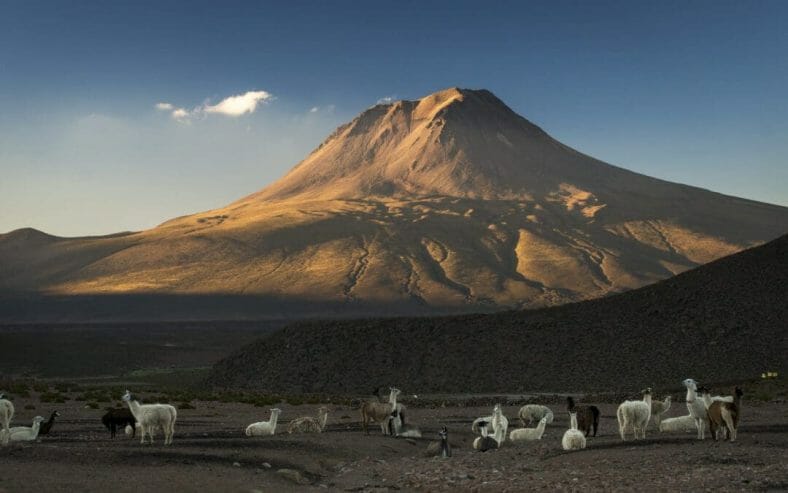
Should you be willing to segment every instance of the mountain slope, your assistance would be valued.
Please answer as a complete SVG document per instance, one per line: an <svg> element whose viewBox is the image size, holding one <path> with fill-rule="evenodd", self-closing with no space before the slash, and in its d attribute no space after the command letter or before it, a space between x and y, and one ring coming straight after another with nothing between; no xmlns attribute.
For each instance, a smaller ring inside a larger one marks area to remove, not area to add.
<svg viewBox="0 0 788 493"><path fill-rule="evenodd" d="M339 129L281 180L224 208L174 219L148 231L97 238L55 238L25 229L0 236L0 292L10 296L183 296L192 297L235 296L259 298L258 308L212 310L210 317L260 317L284 300L303 305L289 315L320 314L327 303L339 314L453 312L539 307L592 298L643 286L788 232L788 209L649 178L593 159L563 145L514 112L488 91L449 89L420 99L372 107ZM167 303L155 304L144 312L155 318L168 318ZM208 317L197 308L191 318Z"/></svg>
<svg viewBox="0 0 788 493"><path fill-rule="evenodd" d="M301 323L283 329L244 348L215 365L209 383L221 387L257 389L272 392L341 393L366 393L375 386L396 385L409 393L436 392L605 391L635 391L646 386L675 387L687 376L710 383L755 378L765 371L779 371L784 364L788 343L785 325L788 315L788 234L765 245L741 252L650 286L606 298L533 311L513 311L494 314L431 318L380 319Z"/></svg>

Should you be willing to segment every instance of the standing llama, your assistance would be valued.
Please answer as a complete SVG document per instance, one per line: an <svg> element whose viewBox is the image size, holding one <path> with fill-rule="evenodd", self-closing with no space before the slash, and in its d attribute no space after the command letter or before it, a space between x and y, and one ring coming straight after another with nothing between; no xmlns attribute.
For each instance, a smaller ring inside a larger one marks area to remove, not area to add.
<svg viewBox="0 0 788 493"><path fill-rule="evenodd" d="M646 430L651 414L651 389L649 388L642 391L643 396L643 400L639 401L625 401L618 407L617 416L621 438L622 440L626 440L626 431L631 428L635 439L641 438L645 438Z"/></svg>
<svg viewBox="0 0 788 493"><path fill-rule="evenodd" d="M562 446L563 450L578 450L586 448L586 439L584 434L578 428L577 417L577 413L571 411L570 416L570 428L566 430L562 438Z"/></svg>
<svg viewBox="0 0 788 493"><path fill-rule="evenodd" d="M0 442L3 445L7 445L10 439L10 424L13 418L15 411L15 409L12 402L4 398L4 394L0 392Z"/></svg>
<svg viewBox="0 0 788 493"><path fill-rule="evenodd" d="M380 423L381 431L384 435L389 433L388 421L391 417L391 413L397 408L397 398L401 391L393 387L390 388L389 401L386 403L382 403L377 400L368 400L363 402L360 409L362 424L362 428L365 434L369 435L368 425L371 420Z"/></svg>
<svg viewBox="0 0 788 493"><path fill-rule="evenodd" d="M147 433L150 438L150 444L153 444L154 435L156 428L161 427L165 437L164 445L168 445L172 444L177 413L175 407L167 404L150 404L142 405L138 401L133 399L129 389L122 397L122 400L127 403L129 409L137 422L140 426L141 444L145 444L145 437Z"/></svg>
<svg viewBox="0 0 788 493"><path fill-rule="evenodd" d="M707 413L709 424L711 434L715 441L719 438L719 432L723 431L724 426L727 430L727 438L732 442L736 441L738 425L740 419L741 407L741 399L743 395L743 391L737 386L734 390L734 401L730 402L719 400L714 401L707 391L703 395L704 403L707 407Z"/></svg>
<svg viewBox="0 0 788 493"><path fill-rule="evenodd" d="M600 412L597 406L591 405L576 405L572 396L567 396L567 411L570 413L576 413L578 424L578 429L584 432L585 436L588 437L593 428L593 436L596 437L597 433L600 415Z"/></svg>
<svg viewBox="0 0 788 493"><path fill-rule="evenodd" d="M698 386L696 381L690 378L687 378L682 383L687 388L686 403L690 416L692 416L695 421L695 425L697 429L697 438L701 440L705 439L705 426L708 419L705 405L698 395Z"/></svg>
<svg viewBox="0 0 788 493"><path fill-rule="evenodd" d="M502 444L505 439L508 427L508 420L505 415L503 415L501 404L495 404L492 415L476 418L472 424L472 431L475 433L481 433L481 423L484 423L492 428L494 437L498 444Z"/></svg>

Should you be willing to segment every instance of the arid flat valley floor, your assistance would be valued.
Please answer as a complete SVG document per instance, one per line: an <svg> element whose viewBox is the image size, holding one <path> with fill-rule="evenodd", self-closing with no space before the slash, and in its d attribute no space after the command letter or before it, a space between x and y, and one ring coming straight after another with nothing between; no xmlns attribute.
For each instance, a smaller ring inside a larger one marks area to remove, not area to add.
<svg viewBox="0 0 788 493"><path fill-rule="evenodd" d="M785 490L788 486L788 411L784 403L746 403L737 443L697 441L693 433L660 433L650 429L646 440L621 442L617 434L614 404L601 404L602 415L599 437L589 439L586 450L571 452L561 451L560 440L568 420L560 404L552 405L557 415L541 441L517 446L507 440L500 450L483 453L472 451L470 423L475 418L489 413L490 407L450 407L416 408L412 400L408 420L422 428L424 439L384 438L375 425L369 437L360 431L358 411L347 405L331 405L326 433L314 435L287 435L287 421L299 416L315 414L316 405L278 405L283 411L276 437L244 437L243 428L250 422L267 419L268 409L247 404L195 401L193 409L180 409L173 446L163 447L160 435L155 446L144 445L120 433L113 441L99 420L104 411L86 409L83 402L44 404L34 397L14 400L17 410L16 425L26 424L36 415L59 409L62 415L50 434L36 443L13 444L0 449L0 492L34 491L236 491L241 492L322 489L345 491L427 490L431 491L616 490ZM435 439L440 425L448 426L455 455L451 459L426 458L422 455L429 441ZM505 407L511 429L518 426L516 418L517 406ZM678 402L668 415L687 414L682 402Z"/></svg>

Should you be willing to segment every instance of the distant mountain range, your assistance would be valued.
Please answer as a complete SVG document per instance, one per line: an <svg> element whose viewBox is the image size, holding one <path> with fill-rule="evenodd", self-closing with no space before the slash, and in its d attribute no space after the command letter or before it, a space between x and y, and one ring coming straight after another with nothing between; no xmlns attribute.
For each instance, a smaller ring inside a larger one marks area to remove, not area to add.
<svg viewBox="0 0 788 493"><path fill-rule="evenodd" d="M538 307L594 298L643 286L773 238L788 231L788 208L751 201L652 178L601 162L569 148L511 110L489 91L451 88L416 100L376 105L338 129L283 178L260 191L220 209L174 219L150 230L102 237L58 238L29 228L0 235L0 319L173 319L282 317L465 312Z"/></svg>
<svg viewBox="0 0 788 493"><path fill-rule="evenodd" d="M718 393L727 393L729 383L757 379L764 372L784 369L788 347L785 324L788 319L788 234L769 243L710 263L656 284L601 299L530 311L512 311L482 315L305 322L286 327L245 347L215 365L208 382L218 387L256 389L264 392L367 394L374 388L394 385L409 393L619 392L633 394L650 385L660 396L681 388L681 380L690 377L713 387Z"/></svg>

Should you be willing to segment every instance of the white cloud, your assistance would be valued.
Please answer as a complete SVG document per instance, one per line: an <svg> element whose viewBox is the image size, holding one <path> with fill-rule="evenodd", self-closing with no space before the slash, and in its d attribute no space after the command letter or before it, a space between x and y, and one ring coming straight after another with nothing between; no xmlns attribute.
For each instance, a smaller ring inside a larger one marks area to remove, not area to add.
<svg viewBox="0 0 788 493"><path fill-rule="evenodd" d="M317 113L320 109L320 107L314 106L316 107L312 107L309 111L311 113Z"/></svg>
<svg viewBox="0 0 788 493"><path fill-rule="evenodd" d="M255 112L258 106L273 99L272 95L266 91L248 91L245 93L228 97L220 101L214 105L209 104L207 101L191 110L188 110L182 107L175 107L172 103L160 102L155 104L156 109L162 111L169 111L172 118L180 122L186 123L195 118L209 114L218 114L233 117L237 117Z"/></svg>
<svg viewBox="0 0 788 493"><path fill-rule="evenodd" d="M389 104L396 100L397 99L396 95L391 95L393 96L386 96L379 99L378 99L376 104Z"/></svg>
<svg viewBox="0 0 788 493"><path fill-rule="evenodd" d="M271 94L265 91L249 91L243 94L231 96L226 98L215 105L204 105L204 111L207 113L216 113L234 117L240 116L249 113L253 113L256 109L258 104L266 102L272 98Z"/></svg>
<svg viewBox="0 0 788 493"><path fill-rule="evenodd" d="M175 108L171 114L172 118L181 121L187 121L193 114L183 108Z"/></svg>

